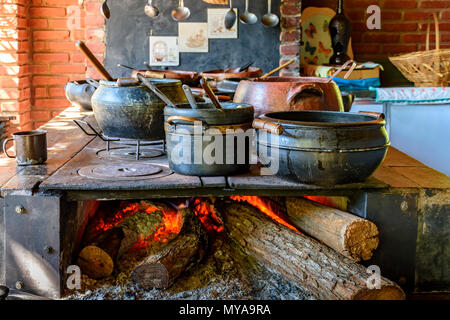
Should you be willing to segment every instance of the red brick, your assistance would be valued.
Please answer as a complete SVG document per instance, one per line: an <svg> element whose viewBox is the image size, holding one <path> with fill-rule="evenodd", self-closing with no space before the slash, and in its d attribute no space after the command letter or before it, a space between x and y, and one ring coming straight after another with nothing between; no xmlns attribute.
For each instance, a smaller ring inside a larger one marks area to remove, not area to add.
<svg viewBox="0 0 450 320"><path fill-rule="evenodd" d="M54 74L71 74L76 73L81 74L86 72L86 66L84 65L70 64L66 64L62 65L54 65L50 66L50 72Z"/></svg>
<svg viewBox="0 0 450 320"><path fill-rule="evenodd" d="M34 30L33 35L34 40L65 40L69 39L69 31L35 31Z"/></svg>
<svg viewBox="0 0 450 320"><path fill-rule="evenodd" d="M64 53L38 53L33 55L33 60L36 62L68 62L69 60L69 55Z"/></svg>
<svg viewBox="0 0 450 320"><path fill-rule="evenodd" d="M33 7L29 9L29 12L30 16L35 17L62 17L66 16L66 9L64 8L55 8L37 7Z"/></svg>
<svg viewBox="0 0 450 320"><path fill-rule="evenodd" d="M420 7L423 8L450 8L450 1L445 0L441 0L439 1L421 1Z"/></svg>

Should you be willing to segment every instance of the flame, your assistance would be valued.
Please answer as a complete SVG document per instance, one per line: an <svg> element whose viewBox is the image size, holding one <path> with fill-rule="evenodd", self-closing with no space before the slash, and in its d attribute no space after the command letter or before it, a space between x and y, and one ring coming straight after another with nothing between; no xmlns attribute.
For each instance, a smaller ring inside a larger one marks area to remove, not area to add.
<svg viewBox="0 0 450 320"><path fill-rule="evenodd" d="M276 210L274 204L269 200L261 197L253 196L231 196L230 199L241 202L246 202L250 204L255 207L268 216L277 222L294 231L301 233L297 229L282 218L281 218L279 214L279 210Z"/></svg>
<svg viewBox="0 0 450 320"><path fill-rule="evenodd" d="M223 222L219 217L213 205L206 199L196 198L193 204L194 212L199 219L205 227L208 232L217 232L219 233L224 231Z"/></svg>
<svg viewBox="0 0 450 320"><path fill-rule="evenodd" d="M133 246L131 250L143 249L150 245L153 242L160 242L165 243L174 235L178 234L181 230L183 222L181 213L176 210L169 207L160 207L145 201L131 203L127 202L121 202L118 210L112 215L106 211L100 211L92 221L88 230L87 231L91 238L120 224L127 218L139 212L144 212L150 215L156 212L162 212L162 222L157 230L152 234L146 237L141 234L139 235L139 239Z"/></svg>

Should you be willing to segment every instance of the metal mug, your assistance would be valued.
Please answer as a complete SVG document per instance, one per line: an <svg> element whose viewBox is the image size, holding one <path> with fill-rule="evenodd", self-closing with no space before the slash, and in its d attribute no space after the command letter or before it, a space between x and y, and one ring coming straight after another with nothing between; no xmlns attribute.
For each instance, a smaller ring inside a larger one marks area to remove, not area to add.
<svg viewBox="0 0 450 320"><path fill-rule="evenodd" d="M23 166L28 165L33 165L40 164L44 163L47 159L47 141L46 136L47 132L42 130L34 130L32 131L25 131L14 133L10 139L6 139L3 144L3 151L7 157L11 158L15 158L18 164ZM6 146L9 141L14 141L15 149L15 155L13 156L8 154Z"/></svg>

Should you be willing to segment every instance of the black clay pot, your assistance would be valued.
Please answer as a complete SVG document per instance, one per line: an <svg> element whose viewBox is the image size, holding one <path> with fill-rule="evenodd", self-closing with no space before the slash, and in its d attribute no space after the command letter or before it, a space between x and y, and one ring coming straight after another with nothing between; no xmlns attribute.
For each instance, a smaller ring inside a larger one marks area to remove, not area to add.
<svg viewBox="0 0 450 320"><path fill-rule="evenodd" d="M96 80L82 80L69 82L65 85L65 91L66 97L72 104L81 108L88 111L92 111L91 99L94 93L99 85Z"/></svg>
<svg viewBox="0 0 450 320"><path fill-rule="evenodd" d="M167 105L149 89L142 85L119 86L116 82L101 80L100 86L95 92L92 98L92 105L96 119L103 132L107 137L145 140L160 140L164 138L164 107ZM180 80L162 79L150 79L153 84L158 88L172 101L177 104L183 104L188 102L182 88Z"/></svg>
<svg viewBox="0 0 450 320"><path fill-rule="evenodd" d="M366 180L383 162L390 144L385 127L384 115L380 114L375 115L320 111L294 111L286 112L269 113L254 121L253 127L258 129L258 137L259 157L263 163L268 164L272 161L278 161L279 166L272 166L274 175L292 177L301 182L309 184L331 186L338 184L356 183Z"/></svg>

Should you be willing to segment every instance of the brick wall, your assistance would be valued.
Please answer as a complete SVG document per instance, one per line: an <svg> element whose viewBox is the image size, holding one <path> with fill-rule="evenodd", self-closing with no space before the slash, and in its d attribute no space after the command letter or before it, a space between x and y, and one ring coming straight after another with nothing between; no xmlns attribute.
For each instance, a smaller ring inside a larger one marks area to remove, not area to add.
<svg viewBox="0 0 450 320"><path fill-rule="evenodd" d="M104 37L104 20L100 13L101 0L0 0L3 8L1 22L17 19L17 23L11 23L7 30L2 24L1 42L11 50L7 53L18 59L13 60L6 70L2 68L0 99L2 113L19 116L14 129L26 130L39 127L70 105L64 96L64 86L68 81L82 79L88 76L97 77L94 71L86 67L86 62L75 46L76 40L84 40L102 62L105 49L103 41ZM21 46L14 46L15 38L5 38L8 31L16 34L17 41ZM4 15L11 12L11 18L6 19ZM8 11L6 6L12 6Z"/></svg>
<svg viewBox="0 0 450 320"><path fill-rule="evenodd" d="M374 58L385 58L394 54L423 50L425 49L426 25L431 12L439 12L441 35L441 48L450 48L450 0L344 0L345 13L353 23L353 47L356 59L362 61ZM282 43L280 49L282 62L292 57L297 57L299 52L297 47L301 32L296 24L300 18L299 10L295 10L295 6L302 2L297 0L282 0L282 28L281 39ZM379 5L381 9L381 16L382 26L381 30L368 30L366 26L366 9L373 4ZM309 6L337 8L337 0L302 0L303 9ZM298 62L288 70L283 73L287 75L298 74ZM434 44L434 34L431 38Z"/></svg>

